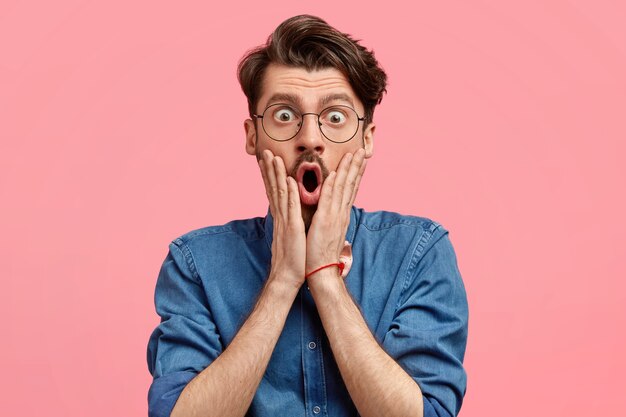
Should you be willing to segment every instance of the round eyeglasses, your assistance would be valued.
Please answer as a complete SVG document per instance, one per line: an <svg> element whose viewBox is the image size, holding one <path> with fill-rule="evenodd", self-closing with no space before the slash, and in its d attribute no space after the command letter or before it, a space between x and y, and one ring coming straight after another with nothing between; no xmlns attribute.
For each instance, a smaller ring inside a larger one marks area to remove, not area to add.
<svg viewBox="0 0 626 417"><path fill-rule="evenodd" d="M264 132L272 139L280 142L287 141L295 137L299 132L303 124L304 116L309 115L317 116L318 126L323 136L332 142L339 143L343 143L349 141L357 134L359 126L359 122L363 121L365 117L359 117L355 110L349 106L341 105L337 105L326 108L319 113L311 113L313 112L302 113L291 105L280 103L269 105L261 115L253 114L253 116L261 120Z"/></svg>

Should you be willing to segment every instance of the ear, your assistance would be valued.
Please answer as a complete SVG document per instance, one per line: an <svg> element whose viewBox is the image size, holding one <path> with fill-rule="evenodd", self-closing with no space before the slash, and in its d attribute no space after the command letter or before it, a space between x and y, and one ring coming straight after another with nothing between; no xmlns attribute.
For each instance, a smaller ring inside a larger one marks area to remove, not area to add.
<svg viewBox="0 0 626 417"><path fill-rule="evenodd" d="M244 126L246 137L246 145L245 143L246 152L251 155L256 155L256 127L254 121L250 119L246 119L244 122Z"/></svg>
<svg viewBox="0 0 626 417"><path fill-rule="evenodd" d="M373 153L374 141L375 124L372 122L366 127L364 131L363 142L364 148L366 152L365 157L366 159L372 157Z"/></svg>

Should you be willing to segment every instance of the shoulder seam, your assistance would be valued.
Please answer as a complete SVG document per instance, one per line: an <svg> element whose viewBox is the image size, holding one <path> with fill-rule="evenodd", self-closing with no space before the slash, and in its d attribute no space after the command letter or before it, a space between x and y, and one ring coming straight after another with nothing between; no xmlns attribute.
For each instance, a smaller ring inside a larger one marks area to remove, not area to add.
<svg viewBox="0 0 626 417"><path fill-rule="evenodd" d="M420 227L424 229L428 229L433 227L433 225L438 226L440 225L438 223L431 219L423 217L404 215L392 212L377 212L373 213L365 213L368 214L374 214L379 213L395 215L394 217L385 219L388 221L373 223L368 223L368 218L363 215L360 225L371 231L387 229L397 225L402 225L416 228Z"/></svg>
<svg viewBox="0 0 626 417"><path fill-rule="evenodd" d="M226 233L230 233L235 232L231 226L221 225L223 226L209 226L204 228L189 232L181 236L179 239L183 239L190 240L199 236L208 235L214 235Z"/></svg>
<svg viewBox="0 0 626 417"><path fill-rule="evenodd" d="M181 238L177 238L172 242L178 247L182 254L192 275L192 277L197 283L201 283L201 282L191 250L185 243Z"/></svg>
<svg viewBox="0 0 626 417"><path fill-rule="evenodd" d="M245 231L238 228L232 223L242 221L255 221L260 218L251 218L247 219L235 220L223 225L209 226L194 230L193 230L182 235L177 238L178 239L186 244L190 244L194 240L206 236L212 236L232 234L246 241L263 239L265 235L264 230L257 230L254 228L250 231Z"/></svg>
<svg viewBox="0 0 626 417"><path fill-rule="evenodd" d="M435 233L438 228L444 230L439 223L432 222L429 228L424 230L417 241L414 248L413 247L409 264L406 270L405 276L400 295L398 298L394 311L394 317L400 305L402 298L403 300L404 295L411 283L411 279L414 271L422 257L427 244Z"/></svg>

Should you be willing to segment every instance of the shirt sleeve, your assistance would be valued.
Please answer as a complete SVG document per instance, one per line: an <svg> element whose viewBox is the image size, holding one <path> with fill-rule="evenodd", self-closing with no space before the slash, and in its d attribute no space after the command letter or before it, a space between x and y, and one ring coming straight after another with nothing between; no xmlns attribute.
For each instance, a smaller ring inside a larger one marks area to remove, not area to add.
<svg viewBox="0 0 626 417"><path fill-rule="evenodd" d="M421 241L417 244L408 269L403 293L400 299L390 329L385 336L383 346L386 350L420 386L424 399L424 417L452 417L458 415L466 390L467 377L463 364L468 332L468 307L466 293L458 267L455 254L447 232L440 226L432 232L428 242Z"/></svg>
<svg viewBox="0 0 626 417"><path fill-rule="evenodd" d="M154 378L148 393L149 417L162 417L169 416L182 390L195 376L209 365L221 352L223 348L209 309L206 296L195 268L191 250L178 238L169 247L169 252L161 267L157 281L155 292L155 305L157 314L161 317L160 323L152 333L147 346L147 359L149 371Z"/></svg>

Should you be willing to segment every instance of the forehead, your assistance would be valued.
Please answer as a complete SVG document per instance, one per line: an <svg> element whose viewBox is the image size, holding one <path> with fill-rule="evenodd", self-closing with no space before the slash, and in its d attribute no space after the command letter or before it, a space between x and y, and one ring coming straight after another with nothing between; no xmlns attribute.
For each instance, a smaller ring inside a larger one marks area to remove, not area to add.
<svg viewBox="0 0 626 417"><path fill-rule="evenodd" d="M270 63L264 74L261 93L258 104L260 110L275 101L284 101L288 97L292 97L297 102L293 103L309 109L329 104L331 102L342 101L358 110L362 110L362 105L345 76L338 69L330 68L312 71L297 67L289 67Z"/></svg>

